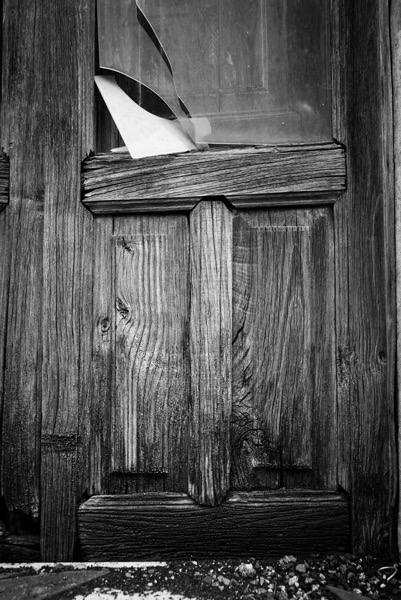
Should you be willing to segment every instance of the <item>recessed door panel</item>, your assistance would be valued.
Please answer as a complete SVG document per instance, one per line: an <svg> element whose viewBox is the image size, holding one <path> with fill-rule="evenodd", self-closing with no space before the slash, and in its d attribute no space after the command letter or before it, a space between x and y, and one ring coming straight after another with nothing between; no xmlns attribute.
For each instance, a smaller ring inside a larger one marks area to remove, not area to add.
<svg viewBox="0 0 401 600"><path fill-rule="evenodd" d="M115 392L112 433L112 472L141 475L150 479L158 476L164 490L165 480L176 489L186 489L187 472L186 461L182 460L183 448L187 447L188 362L187 339L189 296L188 291L188 230L186 217L140 217L116 220L115 233L115 309L116 313Z"/></svg>
<svg viewBox="0 0 401 600"><path fill-rule="evenodd" d="M233 297L233 397L231 442L232 452L231 484L234 489L252 489L302 486L333 487L336 461L334 415L335 404L334 379L334 330L332 228L329 208L310 210L252 211L240 213L234 220Z"/></svg>

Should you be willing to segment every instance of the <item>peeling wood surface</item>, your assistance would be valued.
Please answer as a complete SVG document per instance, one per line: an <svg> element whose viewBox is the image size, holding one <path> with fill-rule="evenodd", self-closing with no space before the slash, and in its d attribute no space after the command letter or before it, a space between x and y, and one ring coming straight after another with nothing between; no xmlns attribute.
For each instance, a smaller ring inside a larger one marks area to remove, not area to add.
<svg viewBox="0 0 401 600"><path fill-rule="evenodd" d="M80 163L93 147L93 94L94 48L93 41L95 6L90 0L80 0L74 4L47 0L41 3L43 11L37 25L47 35L40 71L46 99L45 212L44 224L43 373L42 434L50 443L44 443L42 448L41 513L42 559L47 560L67 560L72 558L75 544L75 518L77 498L87 489L89 474L87 463L90 429L87 416L90 410L92 333L92 265L93 237L92 218L80 202ZM70 447L64 447L62 441L71 437L75 440ZM60 443L52 443L59 437Z"/></svg>
<svg viewBox="0 0 401 600"><path fill-rule="evenodd" d="M232 357L232 214L221 201L201 201L190 216L191 296L190 329L190 348L191 382L189 420L189 494L201 504L214 505L221 503L229 490Z"/></svg>
<svg viewBox="0 0 401 600"><path fill-rule="evenodd" d="M333 33L335 37L334 98L334 136L347 147L348 192L334 205L336 249L336 316L339 425L339 483L351 496L354 552L388 555L393 549L390 538L394 524L392 518L396 489L394 418L394 341L395 329L394 296L394 210L391 85L388 2L337 0L335 6Z"/></svg>
<svg viewBox="0 0 401 600"><path fill-rule="evenodd" d="M44 100L40 73L41 67L35 57L42 54L43 35L31 25L42 11L37 1L28 3L18 0L5 0L3 4L3 39L1 130L1 146L10 158L10 179L9 204L0 216L0 352L1 386L4 390L2 408L2 434L1 438L2 476L1 493L9 510L19 510L37 517L39 512L41 381L42 332L41 327L42 300L43 208L43 123L40 112ZM3 158L0 162L0 202L4 200L6 162ZM29 96L36 98L27 111L26 101Z"/></svg>
<svg viewBox="0 0 401 600"><path fill-rule="evenodd" d="M184 216L144 217L115 219L114 234L115 256L115 293L116 353L115 357L116 393L112 422L112 471L144 474L144 484L146 474L167 473L168 487L179 491L187 489L186 454L187 450L188 380L189 260L188 222ZM156 482L163 484L163 477Z"/></svg>
<svg viewBox="0 0 401 600"><path fill-rule="evenodd" d="M334 362L334 272L331 209L302 210L239 212L234 220L233 315L233 397L231 482L234 489L292 487L302 486L336 488L336 432Z"/></svg>
<svg viewBox="0 0 401 600"><path fill-rule="evenodd" d="M125 154L103 154L88 158L83 165L83 202L92 212L101 214L125 212L191 210L202 197L223 195L235 206L268 204L273 196L287 195L308 195L310 203L314 195L334 197L345 190L345 153L343 148L335 144L326 144L311 146L303 145L216 150L155 157L136 160ZM265 200L260 196L269 196Z"/></svg>
<svg viewBox="0 0 401 600"><path fill-rule="evenodd" d="M259 558L324 551L337 552L347 551L349 544L348 504L338 493L308 491L264 493L234 494L219 507L201 507L184 494L140 494L128 496L96 496L80 506L78 513L79 533L84 560L114 560L167 559L210 558L211 550L215 558L242 558L247 555Z"/></svg>

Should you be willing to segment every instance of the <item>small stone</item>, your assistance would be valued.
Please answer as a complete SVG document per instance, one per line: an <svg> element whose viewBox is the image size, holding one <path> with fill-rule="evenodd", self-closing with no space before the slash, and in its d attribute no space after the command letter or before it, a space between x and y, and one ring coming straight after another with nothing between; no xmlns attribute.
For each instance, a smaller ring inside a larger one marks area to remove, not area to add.
<svg viewBox="0 0 401 600"><path fill-rule="evenodd" d="M296 557L295 557L291 555L286 555L277 562L281 565L279 566L284 566L288 564L296 562Z"/></svg>
<svg viewBox="0 0 401 600"><path fill-rule="evenodd" d="M239 589L241 588L241 584L236 579L232 578L230 582L230 586L235 589Z"/></svg>
<svg viewBox="0 0 401 600"><path fill-rule="evenodd" d="M300 563L295 566L295 570L301 573L305 573L306 572L306 568L305 564L301 563Z"/></svg>
<svg viewBox="0 0 401 600"><path fill-rule="evenodd" d="M202 582L208 585L211 585L213 582L213 580L211 576L205 576L202 580Z"/></svg>
<svg viewBox="0 0 401 600"><path fill-rule="evenodd" d="M256 572L252 564L253 563L241 563L238 567L237 569L241 576L245 578L251 578L255 576Z"/></svg>

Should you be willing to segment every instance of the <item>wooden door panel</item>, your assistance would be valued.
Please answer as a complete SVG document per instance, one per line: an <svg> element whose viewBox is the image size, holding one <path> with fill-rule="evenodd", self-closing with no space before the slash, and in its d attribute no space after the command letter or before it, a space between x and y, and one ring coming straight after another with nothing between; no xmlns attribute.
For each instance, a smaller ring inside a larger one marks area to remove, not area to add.
<svg viewBox="0 0 401 600"><path fill-rule="evenodd" d="M296 486L334 489L336 467L334 365L333 244L331 208L247 210L234 214L219 200L201 201L188 217L170 215L118 217L114 220L115 385L111 433L113 489L117 492L152 490L188 491L199 504L220 504L230 490L271 489Z"/></svg>
<svg viewBox="0 0 401 600"><path fill-rule="evenodd" d="M112 472L148 477L152 481L158 475L163 488L187 490L187 473L186 460L181 460L187 449L188 367L187 337L188 329L189 295L188 222L184 216L151 217L139 216L134 218L115 219L114 237L115 245L115 308L116 312L115 397L112 419Z"/></svg>
<svg viewBox="0 0 401 600"><path fill-rule="evenodd" d="M334 334L332 227L330 209L313 209L309 210L243 211L234 219L233 300L233 409L231 437L232 459L231 481L233 489L269 488L301 486L333 487L335 483L336 453L335 449Z"/></svg>

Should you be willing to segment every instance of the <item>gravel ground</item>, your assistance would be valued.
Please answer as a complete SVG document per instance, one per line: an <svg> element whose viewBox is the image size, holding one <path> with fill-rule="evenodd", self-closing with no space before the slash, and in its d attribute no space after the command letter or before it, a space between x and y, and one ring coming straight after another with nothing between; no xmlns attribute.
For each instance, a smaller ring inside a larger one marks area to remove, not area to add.
<svg viewBox="0 0 401 600"><path fill-rule="evenodd" d="M285 556L277 561L246 558L242 560L197 561L193 560L167 563L145 568L129 567L109 568L108 573L101 578L58 596L66 600L138 600L143 598L158 600L178 600L183 597L204 600L222 599L249 600L332 600L336 598L327 586L351 592L358 597L363 596L376 600L387 599L401 600L401 570L393 574L396 569L378 570L393 564L377 560L371 556L359 557L348 555L313 555L308 558ZM41 566L40 572L67 571L73 567L67 565ZM25 566L21 577L38 572L31 567ZM12 569L11 565L7 569L2 565L0 573ZM95 563L87 569L101 568Z"/></svg>

